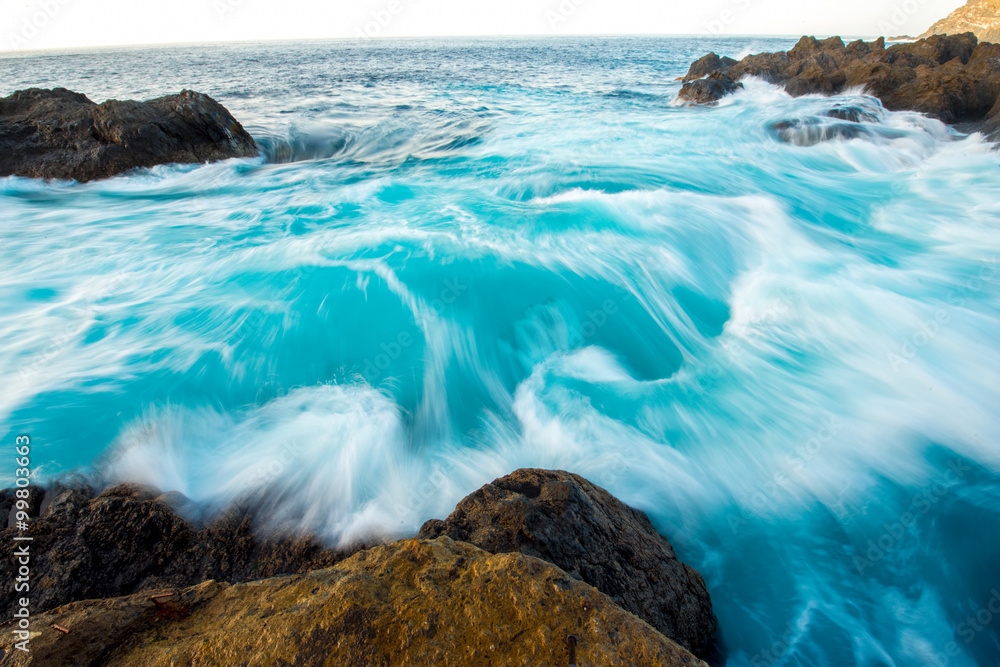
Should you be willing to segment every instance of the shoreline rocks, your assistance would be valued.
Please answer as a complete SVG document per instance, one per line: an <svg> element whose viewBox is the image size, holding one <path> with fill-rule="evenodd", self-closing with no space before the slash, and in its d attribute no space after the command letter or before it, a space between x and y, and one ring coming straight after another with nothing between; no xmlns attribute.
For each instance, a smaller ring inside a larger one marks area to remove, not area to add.
<svg viewBox="0 0 1000 667"><path fill-rule="evenodd" d="M34 492L30 524L33 629L40 629L31 656L42 664L185 664L197 650L200 664L231 664L230 657L249 651L267 665L277 659L268 652L284 646L302 659L293 664L324 664L327 655L339 655L338 664L399 664L402 650L408 664L565 664L566 635L578 635L588 664L700 665L712 648L717 625L702 576L678 560L669 542L655 531L647 517L581 477L566 472L527 469L500 478L466 497L445 521L427 521L417 539L331 551L310 538L290 539L258 534L251 508L235 507L200 528L177 513L191 507L187 498L126 483L98 493L81 480ZM0 533L0 583L8 619L15 609L12 548L14 527ZM177 609L149 599L150 591L173 592L185 603ZM261 640L260 623L282 638ZM52 623L75 630L69 636L50 629ZM0 492L0 510L7 494Z"/></svg>
<svg viewBox="0 0 1000 667"><path fill-rule="evenodd" d="M873 42L856 41L846 45L838 36L823 40L803 36L795 47L787 52L765 53L748 56L733 65L711 54L693 64L678 99L700 104L710 104L735 91L743 77L755 76L782 87L792 96L812 94L835 95L853 88L862 88L869 94L879 98L886 109L918 111L950 124L961 124L990 134L1000 129L1000 45L978 41L974 34L933 36L913 42L886 47L882 38Z"/></svg>
<svg viewBox="0 0 1000 667"><path fill-rule="evenodd" d="M98 105L82 94L59 88L49 90L33 88L16 92L0 101L0 176L17 176L37 178L73 179L81 182L110 177L137 168L170 163L204 163L233 158L257 157L259 153L254 140L228 110L209 96L189 90L144 102L109 100Z"/></svg>
<svg viewBox="0 0 1000 667"><path fill-rule="evenodd" d="M422 665L460 666L480 664L537 666L570 664L569 635L576 639L575 653L588 665L658 665L664 667L708 667L704 663L593 588L546 562L520 554L494 554L444 537L433 540L405 540L364 551L332 567L303 574L232 585L209 582L180 590L165 591L166 597L154 599L147 593L112 599L75 602L40 615L35 621L39 629L28 654L12 651L14 640L8 633L0 639L0 647L11 653L11 665L100 665L126 667L190 664L207 665Z"/></svg>
<svg viewBox="0 0 1000 667"><path fill-rule="evenodd" d="M170 586L189 586L208 580L239 582L327 567L365 547L340 550L326 549L314 540L270 538L256 533L252 512L246 507L233 507L201 529L185 520L176 511L178 493L165 494L133 484L118 485L98 494L84 483L57 485L42 495L25 534L32 537L33 609L40 611L81 599L115 597L151 588ZM12 570L15 529L9 527L1 532L0 560L2 612L8 619L15 609L14 575Z"/></svg>

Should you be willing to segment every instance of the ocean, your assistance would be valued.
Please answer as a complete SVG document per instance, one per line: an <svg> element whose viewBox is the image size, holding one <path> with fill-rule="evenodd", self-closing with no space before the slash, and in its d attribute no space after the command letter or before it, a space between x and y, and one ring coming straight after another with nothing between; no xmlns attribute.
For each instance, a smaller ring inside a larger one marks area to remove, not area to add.
<svg viewBox="0 0 1000 667"><path fill-rule="evenodd" d="M891 113L863 94L795 99L759 80L714 108L679 107L674 101L689 63L711 50L731 56L789 48L793 40L761 38L561 38L240 44L2 55L3 95L28 87L67 87L95 99L145 99L189 88L212 95L234 113L262 147L261 159L159 167L89 184L0 178L0 443L29 432L41 480L76 471L184 492L208 512L250 495L263 503L274 529L313 531L334 544L371 536L408 536L481 485L520 467L560 468L581 474L645 512L710 586L729 665L1000 665L1000 489L1000 157L990 144L915 113ZM865 111L865 122L846 135L824 114L844 104Z"/></svg>

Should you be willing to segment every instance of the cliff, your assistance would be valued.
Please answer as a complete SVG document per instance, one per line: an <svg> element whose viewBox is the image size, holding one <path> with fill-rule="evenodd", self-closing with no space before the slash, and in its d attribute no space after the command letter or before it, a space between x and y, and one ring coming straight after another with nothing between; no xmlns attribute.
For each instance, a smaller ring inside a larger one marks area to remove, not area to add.
<svg viewBox="0 0 1000 667"><path fill-rule="evenodd" d="M969 0L966 5L957 9L945 18L935 23L924 33L919 37L928 37L932 35L957 34L968 32L973 32L980 41L1000 42L1000 0Z"/></svg>

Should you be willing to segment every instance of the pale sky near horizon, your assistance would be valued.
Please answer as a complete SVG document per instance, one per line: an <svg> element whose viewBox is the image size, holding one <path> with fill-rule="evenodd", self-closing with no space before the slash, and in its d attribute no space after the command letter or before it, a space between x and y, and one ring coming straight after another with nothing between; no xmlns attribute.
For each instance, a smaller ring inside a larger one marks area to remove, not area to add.
<svg viewBox="0 0 1000 667"><path fill-rule="evenodd" d="M825 35L864 36L918 34L962 4L963 0L825 0L810 3L799 0L703 0L696 2L669 0L431 0L231 0L173 0L169 3L137 0L0 0L0 51L59 49L115 45L307 39L382 38L419 36L643 34L760 35Z"/></svg>

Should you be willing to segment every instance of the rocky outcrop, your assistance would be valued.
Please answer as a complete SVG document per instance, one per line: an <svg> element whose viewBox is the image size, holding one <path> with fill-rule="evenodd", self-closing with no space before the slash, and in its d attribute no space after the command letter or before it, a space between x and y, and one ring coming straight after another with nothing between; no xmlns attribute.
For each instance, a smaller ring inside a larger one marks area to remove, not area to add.
<svg viewBox="0 0 1000 667"><path fill-rule="evenodd" d="M948 123L974 123L987 132L993 132L1000 124L1000 44L979 43L975 35L969 33L955 36L934 36L911 43L886 47L882 39L868 43L859 40L846 45L838 36L821 41L805 36L789 52L765 53L749 56L735 64L718 66L709 73L712 78L737 82L745 76L756 76L783 87L793 96L812 94L838 94L852 88L862 88L868 93L879 98L887 109L922 112ZM703 103L716 101L733 90L732 86L705 85L706 79L692 79L682 87L680 98ZM707 69L703 62L688 75L694 75Z"/></svg>
<svg viewBox="0 0 1000 667"><path fill-rule="evenodd" d="M945 18L937 22L920 37L928 37L932 35L959 34L970 32L976 35L979 40L993 42L1000 42L1000 0L969 0L965 5L957 9Z"/></svg>
<svg viewBox="0 0 1000 667"><path fill-rule="evenodd" d="M704 105L714 104L722 98L744 88L743 84L734 80L731 76L722 71L714 71L705 77L692 79L683 86L678 99L695 104Z"/></svg>
<svg viewBox="0 0 1000 667"><path fill-rule="evenodd" d="M61 88L22 90L0 100L0 176L40 177L86 181L109 177L139 167L148 167L168 163L204 163L230 158L254 157L259 154L254 140L224 107L207 95L186 90L181 93L143 102L110 100L98 105L84 95Z"/></svg>
<svg viewBox="0 0 1000 667"><path fill-rule="evenodd" d="M160 495L157 491L132 485L116 486L98 495L84 483L53 487L37 505L26 533L9 527L0 534L0 598L3 602L2 616L8 619L15 608L14 575L14 535L31 536L32 609L40 611L76 600L119 596L146 589L168 586L184 587L208 580L238 582L326 567L362 549L329 550L310 539L281 539L264 537L255 530L252 513L246 507L234 507L202 529L183 519L175 510L183 505L183 495L175 493Z"/></svg>
<svg viewBox="0 0 1000 667"><path fill-rule="evenodd" d="M713 52L710 53L698 60L690 66L688 73L681 79L685 83L708 76L714 72L736 64L738 61L732 58L724 56L721 57Z"/></svg>
<svg viewBox="0 0 1000 667"><path fill-rule="evenodd" d="M648 518L579 476L565 472L528 469L497 479L464 499L446 521L430 521L422 528L419 540L341 550L326 549L311 539L284 539L257 532L252 506L238 506L202 525L192 504L182 495L126 484L98 493L81 479L58 484L47 491L32 488L27 532L8 527L0 536L0 582L6 619L19 608L14 582L14 535L30 536L33 628L33 659L39 664L188 664L196 651L199 664L244 664L280 664L277 651L293 664L322 664L328 655L344 657L329 664L565 664L565 636L576 634L590 664L695 665L711 649L716 623L702 577L678 560L668 541L656 532ZM0 492L0 510L9 510L10 492ZM150 591L174 592L174 597L150 600ZM49 631L52 623L71 630L70 634Z"/></svg>
<svg viewBox="0 0 1000 667"><path fill-rule="evenodd" d="M670 638L702 657L709 653L716 629L710 597L701 575L678 559L668 541L656 531L645 514L624 504L603 489L575 474L526 468L489 483L461 501L446 521L431 520L422 527L419 536L426 539L441 536L468 542L493 553L519 553L555 564L574 578L590 584Z"/></svg>
<svg viewBox="0 0 1000 667"><path fill-rule="evenodd" d="M701 661L602 594L550 564L522 554L492 554L470 545L441 538L434 540L408 540L364 551L328 569L236 585L208 582L155 600L147 593L122 598L76 602L34 618L39 633L30 641L31 653L12 650L19 637L4 632L0 644L11 665L103 665L109 667L146 667L174 665L364 665L368 666L569 665L569 635L574 637L578 665L657 665L665 667L706 667Z"/></svg>

